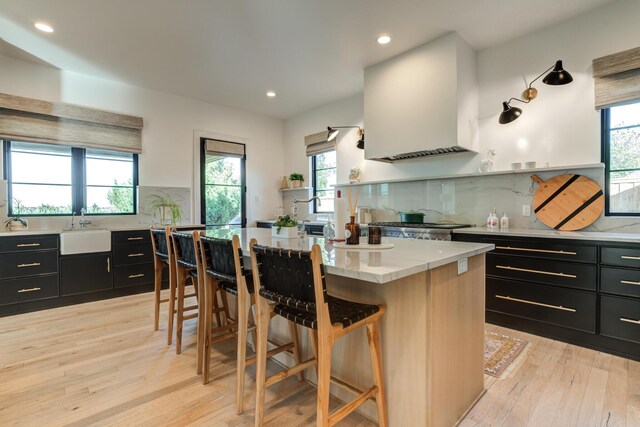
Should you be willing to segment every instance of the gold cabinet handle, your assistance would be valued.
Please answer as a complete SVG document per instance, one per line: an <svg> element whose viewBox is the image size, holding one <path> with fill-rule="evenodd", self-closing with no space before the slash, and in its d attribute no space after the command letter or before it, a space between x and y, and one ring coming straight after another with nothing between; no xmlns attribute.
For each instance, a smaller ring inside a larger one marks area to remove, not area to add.
<svg viewBox="0 0 640 427"><path fill-rule="evenodd" d="M127 257L137 257L144 256L144 253L132 253L127 255L129 256Z"/></svg>
<svg viewBox="0 0 640 427"><path fill-rule="evenodd" d="M143 237L130 237L126 239L129 241L133 241L142 240L145 238Z"/></svg>
<svg viewBox="0 0 640 427"><path fill-rule="evenodd" d="M577 278L577 276L572 274L558 273L554 272L550 272L538 270L529 269L507 266L497 265L496 268L517 271L527 272L539 274L549 275L562 277L573 278Z"/></svg>
<svg viewBox="0 0 640 427"><path fill-rule="evenodd" d="M106 260L107 268L107 272L110 272L110 257L107 257Z"/></svg>
<svg viewBox="0 0 640 427"><path fill-rule="evenodd" d="M620 283L630 285L636 285L640 286L640 281L633 281L621 280Z"/></svg>
<svg viewBox="0 0 640 427"><path fill-rule="evenodd" d="M35 288L31 288L21 289L16 292L21 293L32 292L39 291L42 289L39 287L33 287Z"/></svg>
<svg viewBox="0 0 640 427"><path fill-rule="evenodd" d="M16 247L35 247L40 246L40 243L20 243L22 244L17 244Z"/></svg>
<svg viewBox="0 0 640 427"><path fill-rule="evenodd" d="M555 254L572 255L577 255L577 252L570 251L554 250L534 249L526 248L522 248L506 246L496 246L496 249L500 249L509 250L530 252L549 253Z"/></svg>
<svg viewBox="0 0 640 427"><path fill-rule="evenodd" d="M17 266L18 268L31 267L40 266L41 264L37 262L33 262L35 263L31 263L19 264Z"/></svg>
<svg viewBox="0 0 640 427"><path fill-rule="evenodd" d="M623 317L620 317L620 321L621 321L634 324L640 325L640 320L636 320Z"/></svg>
<svg viewBox="0 0 640 427"><path fill-rule="evenodd" d="M130 279L143 277L146 275L142 273L138 274L129 275L128 278L130 278Z"/></svg>
<svg viewBox="0 0 640 427"><path fill-rule="evenodd" d="M640 260L640 256L631 256L623 255L622 254L621 259L632 260Z"/></svg>
<svg viewBox="0 0 640 427"><path fill-rule="evenodd" d="M561 306L542 303L538 302L515 298L509 296L495 295L496 298L517 302L533 305L554 309L558 310L571 312L575 313L578 310L571 308Z"/></svg>

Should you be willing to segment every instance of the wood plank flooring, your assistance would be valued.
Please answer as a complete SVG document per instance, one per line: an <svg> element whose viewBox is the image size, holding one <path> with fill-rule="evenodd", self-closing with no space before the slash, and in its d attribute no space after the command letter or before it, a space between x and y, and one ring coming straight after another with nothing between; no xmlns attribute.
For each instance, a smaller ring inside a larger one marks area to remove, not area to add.
<svg viewBox="0 0 640 427"><path fill-rule="evenodd" d="M205 387L195 372L195 320L190 320L185 328L185 348L181 355L175 355L175 348L166 346L166 317L162 318L160 332L152 331L152 293L131 296L16 316L0 318L0 425L72 425L205 425L226 426L253 425L254 393L251 386L255 373L254 368L248 368L247 396L244 415L235 415L235 342L231 340L216 344L212 353L212 382ZM487 392L461 423L463 427L496 426L601 426L640 427L640 363L509 329L488 325L488 329L528 340L534 345L519 367L504 380L485 376ZM315 388L291 378L270 388L266 397L265 420L267 425L290 426L313 425L315 420ZM357 414L352 414L339 425L346 426L368 426L373 424ZM273 363L269 368L275 372L279 367Z"/></svg>

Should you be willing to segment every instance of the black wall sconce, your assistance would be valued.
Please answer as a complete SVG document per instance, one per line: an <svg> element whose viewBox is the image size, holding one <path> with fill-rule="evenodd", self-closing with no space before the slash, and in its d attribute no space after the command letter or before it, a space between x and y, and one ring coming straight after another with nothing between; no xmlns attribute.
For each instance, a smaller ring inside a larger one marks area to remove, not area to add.
<svg viewBox="0 0 640 427"><path fill-rule="evenodd" d="M364 129L357 126L338 126L336 127L327 127L327 141L330 141L336 138L339 132L338 128L339 129L350 128L358 128L358 139L356 145L356 147L360 149L364 149L364 145L365 141Z"/></svg>
<svg viewBox="0 0 640 427"><path fill-rule="evenodd" d="M563 69L562 60L557 60L554 66L550 67L533 80L531 82L522 94L522 99L516 98L512 98L505 102L503 102L503 110L499 117L499 124L507 124L517 119L522 113L521 109L510 105L511 101L518 101L526 104L537 97L538 91L532 85L546 73L549 72L543 79L543 83L550 85L565 85L571 83L573 79L569 72Z"/></svg>

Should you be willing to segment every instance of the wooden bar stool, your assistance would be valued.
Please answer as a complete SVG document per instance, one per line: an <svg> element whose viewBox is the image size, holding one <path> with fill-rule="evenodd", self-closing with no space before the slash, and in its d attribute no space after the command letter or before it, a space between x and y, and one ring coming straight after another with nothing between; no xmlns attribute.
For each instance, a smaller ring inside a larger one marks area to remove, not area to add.
<svg viewBox="0 0 640 427"><path fill-rule="evenodd" d="M159 331L160 304L169 302L170 298L161 299L161 288L164 270L168 269L169 274L170 290L175 280L175 271L170 260L170 249L169 239L170 231L169 227L160 228L151 226L150 230L152 246L154 257L154 323L154 330ZM169 338L172 334L172 327L169 332Z"/></svg>
<svg viewBox="0 0 640 427"><path fill-rule="evenodd" d="M182 342L184 321L198 317L197 309L200 303L198 292L197 269L197 260L192 233L186 233L172 232L170 236L175 259L174 263L176 275L176 288L177 292L175 312L177 313L176 338L176 353L180 354L182 350ZM185 299L193 296L196 297L196 305L185 306ZM194 286L194 293L186 295L187 280ZM170 302L170 319L174 318L171 311L172 305ZM197 311L194 313L184 314L190 311Z"/></svg>
<svg viewBox="0 0 640 427"><path fill-rule="evenodd" d="M206 237L204 232L194 232L194 241L199 241L200 259L198 276L202 279L206 304L204 311L203 355L203 383L207 384L209 380L211 344L237 336L237 364L236 409L238 414L243 413L245 376L246 366L256 362L256 356L246 357L247 332L252 332L254 348L257 341L253 313L251 309L255 302L253 291L253 279L250 271L245 269L239 237L235 234L231 240ZM282 345L272 343L275 347L266 354L268 358L282 352L291 350L296 362L299 363L300 353L296 331L291 328L292 342ZM237 303L235 320L229 317L226 294L235 296ZM212 315L221 311L225 314L226 326L219 323L217 328L212 328ZM219 292L222 300L222 308L216 308L215 303Z"/></svg>
<svg viewBox="0 0 640 427"><path fill-rule="evenodd" d="M265 388L299 371L315 364L317 359L318 386L316 426L330 426L335 424L368 400L373 398L376 402L380 427L388 425L383 381L378 320L384 312L384 306L363 304L340 299L327 294L321 253L318 244L314 245L311 251L298 251L259 246L254 239L250 242L254 288L258 290L257 304L257 330L258 340L256 382L257 386L255 426L263 426ZM316 357L266 379L266 340L268 333L268 322L272 311L292 322L313 330L317 340L315 344ZM361 326L366 327L373 373L374 385L365 392L331 377L331 354L334 343L340 338ZM359 394L354 400L329 415L330 381Z"/></svg>

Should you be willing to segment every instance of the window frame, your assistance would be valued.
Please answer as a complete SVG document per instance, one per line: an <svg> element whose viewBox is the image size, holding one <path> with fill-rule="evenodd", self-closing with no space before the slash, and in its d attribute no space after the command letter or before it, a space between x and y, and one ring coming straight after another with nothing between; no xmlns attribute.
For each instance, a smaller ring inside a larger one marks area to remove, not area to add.
<svg viewBox="0 0 640 427"><path fill-rule="evenodd" d="M333 211L318 211L317 201L318 200L314 198L317 196L317 171L320 171L333 169L337 171L337 150L330 150L326 152L336 151L336 165L332 168L327 168L317 169L317 156L320 154L324 154L326 153L321 153L311 156L311 165L312 187L312 197L314 197L313 202L313 214L330 214L335 212ZM321 189L325 191L330 189Z"/></svg>
<svg viewBox="0 0 640 427"><path fill-rule="evenodd" d="M86 208L86 165L85 161L86 149L82 148L71 147L71 213L49 214L18 214L22 217L68 217L74 214L79 215L82 208ZM2 140L3 144L3 179L7 181L7 215L10 217L14 216L11 173L11 140ZM116 216L137 215L138 211L137 201L139 172L138 167L138 154L132 153L132 187L133 211L124 213L91 213L87 212L84 216ZM116 152L116 150L110 150Z"/></svg>
<svg viewBox="0 0 640 427"><path fill-rule="evenodd" d="M605 167L604 173L605 199L605 211L604 213L606 217L640 217L640 210L633 212L610 212L610 176L611 172L610 157L610 136L611 132L610 123L610 108L603 108L601 111L601 160ZM616 130L620 128L615 128L612 130Z"/></svg>

